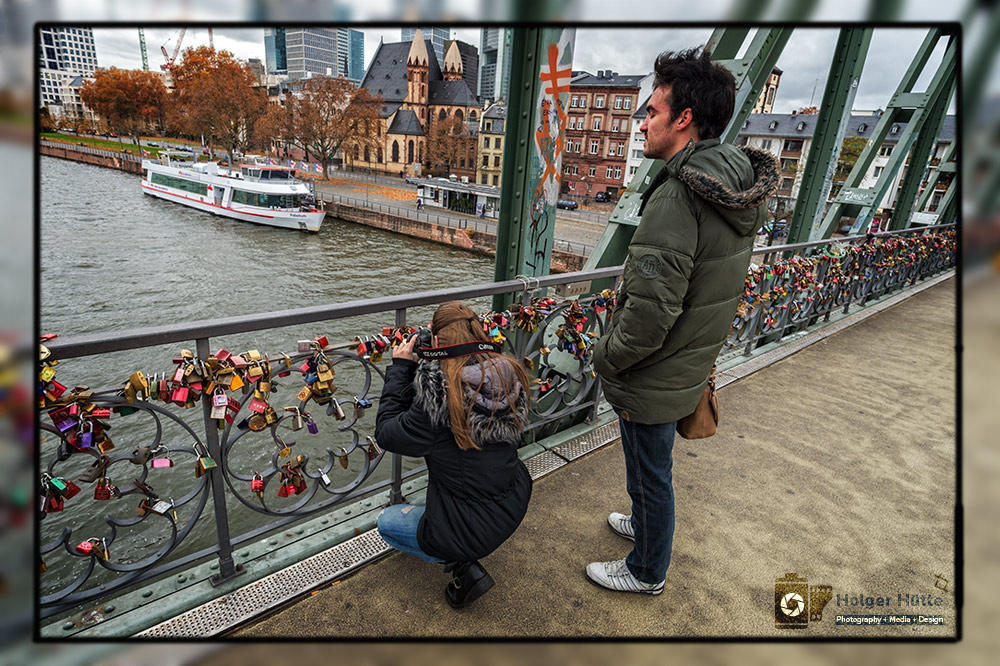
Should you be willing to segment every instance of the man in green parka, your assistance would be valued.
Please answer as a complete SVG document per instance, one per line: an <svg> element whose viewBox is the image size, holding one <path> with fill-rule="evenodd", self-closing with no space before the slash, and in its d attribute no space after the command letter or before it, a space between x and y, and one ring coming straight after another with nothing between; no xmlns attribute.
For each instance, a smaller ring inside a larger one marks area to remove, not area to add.
<svg viewBox="0 0 1000 666"><path fill-rule="evenodd" d="M764 222L768 201L779 185L777 162L770 153L747 147L740 149L718 141L733 114L735 99L735 77L700 48L676 53L666 52L656 58L654 86L641 129L645 134L644 157L665 160L664 168L653 178L641 199L640 223L629 246L617 302L607 331L595 345L594 366L601 378L606 399L617 411L625 457L627 490L632 502L632 515L613 513L607 519L614 532L636 543L625 559L588 564L586 574L593 583L609 589L656 595L662 593L671 556L675 517L672 481L672 452L677 420L693 412L705 388L713 363L728 333L743 291L755 234Z"/></svg>

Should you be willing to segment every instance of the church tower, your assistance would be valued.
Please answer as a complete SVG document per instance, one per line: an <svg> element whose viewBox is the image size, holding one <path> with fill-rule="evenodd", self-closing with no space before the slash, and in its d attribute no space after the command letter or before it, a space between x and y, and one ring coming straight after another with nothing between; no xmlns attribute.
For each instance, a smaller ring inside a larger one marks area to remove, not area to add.
<svg viewBox="0 0 1000 666"><path fill-rule="evenodd" d="M453 81L462 80L463 74L463 68L461 56L456 40L452 40L444 59L443 72L443 79L446 81Z"/></svg>
<svg viewBox="0 0 1000 666"><path fill-rule="evenodd" d="M421 31L417 29L407 57L407 68L408 94L406 100L412 107L423 106L427 104L428 96L428 54L425 41Z"/></svg>

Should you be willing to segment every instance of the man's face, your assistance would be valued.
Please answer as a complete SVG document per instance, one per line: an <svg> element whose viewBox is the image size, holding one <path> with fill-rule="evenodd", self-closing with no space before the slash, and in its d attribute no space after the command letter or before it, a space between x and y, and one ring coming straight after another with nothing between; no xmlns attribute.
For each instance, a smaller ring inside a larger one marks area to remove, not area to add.
<svg viewBox="0 0 1000 666"><path fill-rule="evenodd" d="M644 157L652 159L668 159L682 147L681 139L670 120L671 112L669 101L671 86L663 85L654 90L647 105L647 115L640 127L640 131L645 132Z"/></svg>

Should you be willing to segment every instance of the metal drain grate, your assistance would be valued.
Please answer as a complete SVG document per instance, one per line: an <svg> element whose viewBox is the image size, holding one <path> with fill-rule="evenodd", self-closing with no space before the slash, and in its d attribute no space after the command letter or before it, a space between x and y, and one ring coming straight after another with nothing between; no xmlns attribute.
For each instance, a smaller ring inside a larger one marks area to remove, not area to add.
<svg viewBox="0 0 1000 666"><path fill-rule="evenodd" d="M554 470L567 464L565 460L556 455L550 451L546 451L525 461L526 466L532 479L535 480Z"/></svg>
<svg viewBox="0 0 1000 666"><path fill-rule="evenodd" d="M263 613L295 597L339 578L359 567L391 552L392 548L383 541L376 530L371 530L345 542L191 610L135 635L146 638L200 638L217 635L259 616Z"/></svg>
<svg viewBox="0 0 1000 666"><path fill-rule="evenodd" d="M552 452L567 461L572 461L586 454L603 447L620 438L619 423L617 419L609 423L594 429L564 444L552 449Z"/></svg>

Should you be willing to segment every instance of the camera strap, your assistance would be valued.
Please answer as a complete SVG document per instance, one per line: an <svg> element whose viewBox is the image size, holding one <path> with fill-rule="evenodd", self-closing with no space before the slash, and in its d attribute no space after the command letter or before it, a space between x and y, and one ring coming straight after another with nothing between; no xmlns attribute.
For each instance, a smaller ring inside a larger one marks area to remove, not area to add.
<svg viewBox="0 0 1000 666"><path fill-rule="evenodd" d="M419 358L428 359L456 358L483 353L491 353L502 354L502 345L491 341L475 341L434 348L434 347L417 348L413 351Z"/></svg>

